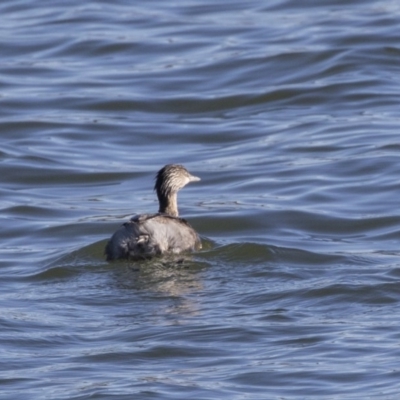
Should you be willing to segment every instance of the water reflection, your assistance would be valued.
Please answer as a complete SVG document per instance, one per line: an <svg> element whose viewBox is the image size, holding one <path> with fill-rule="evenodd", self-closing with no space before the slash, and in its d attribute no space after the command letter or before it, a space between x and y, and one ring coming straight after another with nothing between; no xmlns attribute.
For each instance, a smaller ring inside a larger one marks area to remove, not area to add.
<svg viewBox="0 0 400 400"><path fill-rule="evenodd" d="M201 273L203 269L209 267L205 262L196 260L192 255L187 255L182 257L172 256L131 263L132 262L115 262L110 265L114 282L117 288L126 292L126 290L133 291L135 296L143 296L156 302L158 310L163 316L162 318L163 322L166 315L174 315L178 318L198 315L199 311L199 305L195 299L195 295L202 292L204 288L203 278ZM161 299L163 304L158 303Z"/></svg>
<svg viewBox="0 0 400 400"><path fill-rule="evenodd" d="M151 291L172 296L177 296L189 293L202 288L201 284L197 280L197 275L199 271L199 265L195 261L192 256L186 255L185 256L173 257L154 258L149 260L130 262L116 262L109 265L115 272L118 279L118 287Z"/></svg>

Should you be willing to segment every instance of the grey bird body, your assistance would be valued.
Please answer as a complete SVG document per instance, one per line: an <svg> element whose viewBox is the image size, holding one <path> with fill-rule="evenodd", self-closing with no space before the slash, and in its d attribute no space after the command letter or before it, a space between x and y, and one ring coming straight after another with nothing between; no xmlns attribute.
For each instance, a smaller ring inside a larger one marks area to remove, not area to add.
<svg viewBox="0 0 400 400"><path fill-rule="evenodd" d="M188 183L201 179L191 175L182 165L167 165L157 173L155 188L159 201L159 213L153 214L144 214L135 216L128 222L124 224L116 231L107 244L105 251L108 260L125 258L134 259L140 259L168 253L177 254L184 252L197 250L201 248L201 241L198 235L188 222L178 216L177 199L177 192Z"/></svg>

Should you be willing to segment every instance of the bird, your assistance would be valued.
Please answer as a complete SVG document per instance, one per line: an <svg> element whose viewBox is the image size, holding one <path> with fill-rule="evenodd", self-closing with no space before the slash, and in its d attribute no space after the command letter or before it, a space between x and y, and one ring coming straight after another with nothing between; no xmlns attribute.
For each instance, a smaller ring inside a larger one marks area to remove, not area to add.
<svg viewBox="0 0 400 400"><path fill-rule="evenodd" d="M183 165L169 164L159 170L155 178L154 189L157 195L159 203L159 213L134 215L129 221L125 223L112 235L105 248L105 254L108 261L123 259L137 260L150 258L154 256L168 254L179 254L184 252L200 250L202 246L200 237L187 221L179 216L177 201L177 192L189 183L202 180L198 177L190 174Z"/></svg>

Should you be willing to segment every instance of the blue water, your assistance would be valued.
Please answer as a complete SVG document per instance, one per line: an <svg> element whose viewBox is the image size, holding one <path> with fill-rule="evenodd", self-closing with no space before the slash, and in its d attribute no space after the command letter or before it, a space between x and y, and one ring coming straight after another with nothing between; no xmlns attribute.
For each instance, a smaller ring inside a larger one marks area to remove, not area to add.
<svg viewBox="0 0 400 400"><path fill-rule="evenodd" d="M129 2L3 1L0 5L2 24L0 31L0 240L0 356L0 398L9 399L290 399L397 399L400 393L400 284L399 140L400 40L400 4L396 1L255 1L246 2L201 0ZM180 260L169 257L142 262L106 262L103 252L108 239L117 228L135 213L156 212L158 207L153 187L155 173L166 163L181 163L203 180L179 192L179 212L201 234L204 250Z"/></svg>

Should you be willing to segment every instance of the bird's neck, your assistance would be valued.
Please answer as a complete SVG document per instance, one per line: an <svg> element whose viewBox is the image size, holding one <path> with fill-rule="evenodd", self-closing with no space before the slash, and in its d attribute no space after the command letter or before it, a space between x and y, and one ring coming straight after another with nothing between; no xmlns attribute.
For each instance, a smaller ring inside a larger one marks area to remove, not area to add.
<svg viewBox="0 0 400 400"><path fill-rule="evenodd" d="M158 196L159 200L159 211L160 213L164 213L172 216L177 217L179 216L177 202L177 194L178 193L175 192L171 193L167 196L160 195Z"/></svg>

